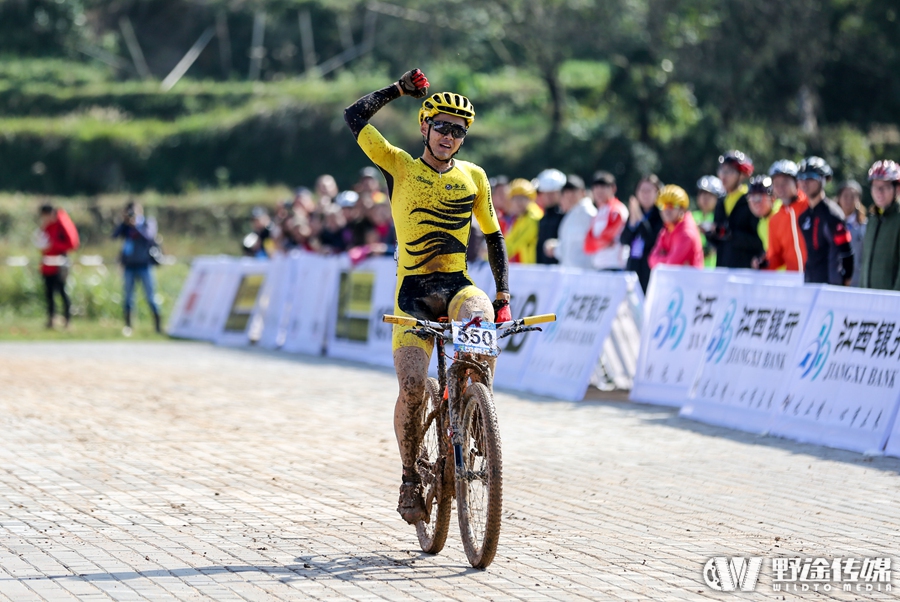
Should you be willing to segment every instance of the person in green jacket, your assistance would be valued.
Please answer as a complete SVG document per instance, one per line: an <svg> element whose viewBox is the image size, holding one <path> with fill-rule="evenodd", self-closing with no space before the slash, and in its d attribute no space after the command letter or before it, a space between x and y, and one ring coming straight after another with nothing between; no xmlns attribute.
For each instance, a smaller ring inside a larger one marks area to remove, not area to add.
<svg viewBox="0 0 900 602"><path fill-rule="evenodd" d="M900 165L890 160L882 160L873 164L868 173L874 205L864 238L861 287L866 288L900 291L900 203L897 196L900 191Z"/></svg>

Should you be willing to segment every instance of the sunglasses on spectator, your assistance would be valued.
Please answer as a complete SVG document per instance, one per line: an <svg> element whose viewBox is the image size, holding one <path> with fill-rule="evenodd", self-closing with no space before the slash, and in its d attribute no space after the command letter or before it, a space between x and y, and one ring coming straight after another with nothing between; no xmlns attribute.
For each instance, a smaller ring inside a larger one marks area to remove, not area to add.
<svg viewBox="0 0 900 602"><path fill-rule="evenodd" d="M426 120L432 127L434 131L442 135L449 135L456 139L464 139L467 133L467 129L460 125L445 121L439 121L431 119Z"/></svg>

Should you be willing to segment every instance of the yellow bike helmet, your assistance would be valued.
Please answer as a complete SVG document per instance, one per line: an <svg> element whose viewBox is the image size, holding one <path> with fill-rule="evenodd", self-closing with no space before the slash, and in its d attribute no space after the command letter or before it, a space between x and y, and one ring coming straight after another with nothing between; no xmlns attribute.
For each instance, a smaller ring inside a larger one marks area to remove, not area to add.
<svg viewBox="0 0 900 602"><path fill-rule="evenodd" d="M464 96L449 92L439 92L430 96L424 101L419 113L419 121L421 125L426 119L431 118L438 114L444 114L460 116L466 121L466 128L470 127L475 117L474 105Z"/></svg>
<svg viewBox="0 0 900 602"><path fill-rule="evenodd" d="M687 209L689 205L689 197L684 189L675 185L666 185L661 189L657 198L657 206L661 208L668 206L675 206L683 209Z"/></svg>

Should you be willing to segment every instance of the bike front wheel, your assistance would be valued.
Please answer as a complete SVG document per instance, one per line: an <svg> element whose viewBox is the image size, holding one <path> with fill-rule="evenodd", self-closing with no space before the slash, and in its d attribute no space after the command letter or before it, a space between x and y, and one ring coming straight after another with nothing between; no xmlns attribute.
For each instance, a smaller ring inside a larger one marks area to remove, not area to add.
<svg viewBox="0 0 900 602"><path fill-rule="evenodd" d="M421 549L426 553L435 554L439 553L445 544L449 529L452 495L450 465L450 445L445 432L445 406L442 402L442 397L437 379L429 378L426 387L426 400L423 417L423 439L417 459L417 468L422 484L428 518L416 523L416 530Z"/></svg>
<svg viewBox="0 0 900 602"><path fill-rule="evenodd" d="M462 467L456 468L456 492L458 516L461 536L467 557L474 568L485 568L492 562L498 546L501 523L502 495L502 461L499 431L491 392L483 383L470 383L462 399L460 421L463 438L462 449Z"/></svg>

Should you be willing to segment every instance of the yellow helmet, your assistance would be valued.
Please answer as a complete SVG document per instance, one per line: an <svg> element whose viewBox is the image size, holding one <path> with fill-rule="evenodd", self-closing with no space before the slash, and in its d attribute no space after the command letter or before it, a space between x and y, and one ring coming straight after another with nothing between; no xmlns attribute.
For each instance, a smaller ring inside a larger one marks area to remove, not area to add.
<svg viewBox="0 0 900 602"><path fill-rule="evenodd" d="M474 105L464 96L449 92L440 92L431 95L424 101L419 113L419 122L422 123L427 119L441 113L451 115L455 115L463 118L466 122L466 128L470 127L475 117Z"/></svg>
<svg viewBox="0 0 900 602"><path fill-rule="evenodd" d="M667 206L675 206L684 209L689 208L689 197L684 189L676 185L665 185L660 191L656 203L661 208Z"/></svg>
<svg viewBox="0 0 900 602"><path fill-rule="evenodd" d="M518 178L510 182L507 194L511 198L517 196L523 196L533 201L536 197L536 190L533 184L528 179Z"/></svg>

